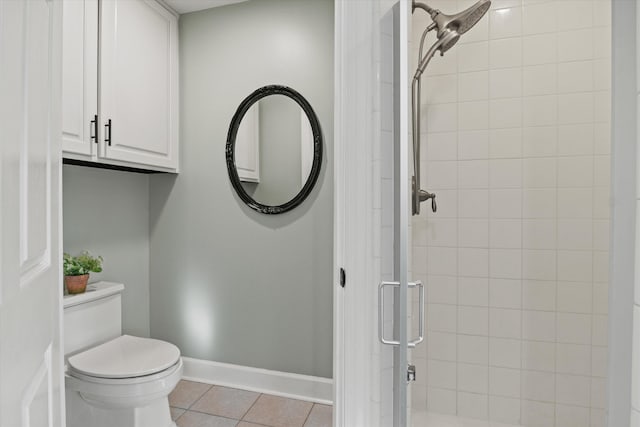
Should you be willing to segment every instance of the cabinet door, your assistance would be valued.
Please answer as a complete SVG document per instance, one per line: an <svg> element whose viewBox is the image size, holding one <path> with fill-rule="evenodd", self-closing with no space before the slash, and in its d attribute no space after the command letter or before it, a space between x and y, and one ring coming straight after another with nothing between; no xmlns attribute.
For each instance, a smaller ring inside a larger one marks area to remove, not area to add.
<svg viewBox="0 0 640 427"><path fill-rule="evenodd" d="M97 67L98 63L98 1L94 0L62 1L63 12L62 95L62 119L63 149L65 157L77 157L89 160L96 149L97 137L96 132L98 128L95 122L98 111Z"/></svg>
<svg viewBox="0 0 640 427"><path fill-rule="evenodd" d="M101 35L100 100L103 141L99 155L105 159L131 163L156 169L176 171L178 164L178 98L177 17L154 0L102 0L101 5Z"/></svg>

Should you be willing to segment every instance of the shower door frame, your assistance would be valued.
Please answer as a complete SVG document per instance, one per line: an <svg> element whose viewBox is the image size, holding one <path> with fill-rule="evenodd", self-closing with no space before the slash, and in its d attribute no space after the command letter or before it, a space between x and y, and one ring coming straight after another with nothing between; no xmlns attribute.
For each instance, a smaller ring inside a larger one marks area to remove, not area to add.
<svg viewBox="0 0 640 427"><path fill-rule="evenodd" d="M393 23L393 42L391 50L393 54L393 98L394 176L393 182L394 192L394 219L393 223L394 237L394 279L398 285L394 300L393 309L394 334L398 344L394 346L393 361L393 427L405 427L411 422L408 411L409 385L408 375L409 357L409 274L410 270L409 261L409 221L411 217L410 205L409 166L410 162L409 149L410 140L409 115L409 36L410 30L409 23L412 11L408 1L399 0L392 9ZM389 102L381 95L381 103ZM383 66L384 58L381 58L381 68Z"/></svg>

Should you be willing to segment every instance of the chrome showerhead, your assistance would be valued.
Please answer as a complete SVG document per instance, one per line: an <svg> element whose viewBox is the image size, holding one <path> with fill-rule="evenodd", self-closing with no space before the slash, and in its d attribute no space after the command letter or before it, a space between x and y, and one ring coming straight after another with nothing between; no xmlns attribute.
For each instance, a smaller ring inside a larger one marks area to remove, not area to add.
<svg viewBox="0 0 640 427"><path fill-rule="evenodd" d="M491 0L481 0L465 10L455 15L447 15L422 3L413 0L412 9L420 8L429 13L433 21L424 31L421 38L418 59L418 65L412 81L412 125L414 161L414 174L412 182L412 212L414 216L420 213L420 203L432 198L432 211L436 212L435 195L420 189L420 124L421 88L420 83L421 77L430 61L438 50L442 55L456 44L461 36L473 27L487 12L491 4ZM437 28L437 40L423 56L423 47L427 34Z"/></svg>
<svg viewBox="0 0 640 427"><path fill-rule="evenodd" d="M438 39L442 42L439 49L442 55L448 50L456 44L460 38L460 33L449 29L445 29L443 33Z"/></svg>
<svg viewBox="0 0 640 427"><path fill-rule="evenodd" d="M462 35L472 28L487 12L491 4L491 0L480 0L472 6L461 12L454 15L447 15L422 3L413 1L413 10L420 8L426 11L430 14L435 26L438 31L437 37L440 39L447 31L445 30L450 30Z"/></svg>

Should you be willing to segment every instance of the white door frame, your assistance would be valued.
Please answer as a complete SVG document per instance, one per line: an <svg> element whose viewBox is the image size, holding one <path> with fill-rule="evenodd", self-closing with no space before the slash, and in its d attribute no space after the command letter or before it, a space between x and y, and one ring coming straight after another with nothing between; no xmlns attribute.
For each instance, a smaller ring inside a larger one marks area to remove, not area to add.
<svg viewBox="0 0 640 427"><path fill-rule="evenodd" d="M335 0L335 29L334 172L334 409L334 427L378 427L380 418L380 357L376 326L377 289L380 267L376 238L375 227L380 228L380 220L374 210L376 188L373 174L375 138L379 138L375 86L378 82L375 31L380 2L369 0ZM340 287L339 272L340 267L346 271L346 283L344 289Z"/></svg>

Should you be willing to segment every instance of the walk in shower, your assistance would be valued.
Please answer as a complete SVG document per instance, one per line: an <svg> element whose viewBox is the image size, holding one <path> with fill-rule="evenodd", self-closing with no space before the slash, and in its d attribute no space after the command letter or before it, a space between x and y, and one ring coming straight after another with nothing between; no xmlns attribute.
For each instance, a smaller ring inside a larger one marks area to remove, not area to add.
<svg viewBox="0 0 640 427"><path fill-rule="evenodd" d="M516 426L567 427L605 426L608 306L611 77L611 0L500 0L475 2L466 0L432 0L412 13L409 54L411 75L414 79L414 193L411 226L411 280L425 283L426 338L409 355L418 375L410 387L412 425L424 427L463 426L465 419ZM458 19L457 36L437 20L438 12ZM414 336L418 330L418 293L412 299ZM438 206L420 210L419 201L437 198ZM423 55L423 45L434 45Z"/></svg>

